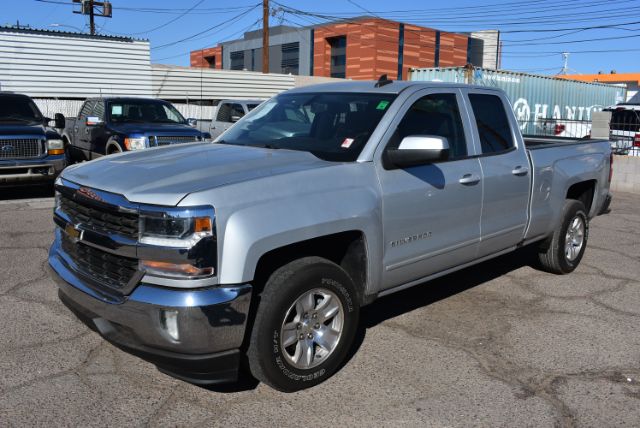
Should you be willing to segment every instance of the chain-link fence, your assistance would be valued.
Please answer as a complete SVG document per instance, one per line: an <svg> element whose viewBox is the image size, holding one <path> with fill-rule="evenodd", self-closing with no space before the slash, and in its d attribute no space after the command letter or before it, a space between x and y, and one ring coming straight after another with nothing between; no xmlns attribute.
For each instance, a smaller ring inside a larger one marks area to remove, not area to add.
<svg viewBox="0 0 640 428"><path fill-rule="evenodd" d="M609 136L613 152L620 155L640 156L640 108L636 111L630 110L624 110L624 115L619 112L613 113L609 124ZM519 121L519 127L523 134L529 136L539 136L578 139L586 139L591 138L592 122L585 120L551 119L544 119L540 118L533 121Z"/></svg>

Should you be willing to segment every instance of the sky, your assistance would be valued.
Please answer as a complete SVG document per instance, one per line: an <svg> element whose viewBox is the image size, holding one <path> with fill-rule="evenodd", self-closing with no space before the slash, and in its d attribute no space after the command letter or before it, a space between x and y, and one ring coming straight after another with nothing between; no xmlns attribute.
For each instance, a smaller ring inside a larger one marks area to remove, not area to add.
<svg viewBox="0 0 640 428"><path fill-rule="evenodd" d="M368 15L454 32L467 32L486 29L500 29L503 43L502 69L550 75L559 73L563 65L562 52L569 52L568 68L571 74L585 74L602 72L640 72L640 0L501 0L485 1L457 0L440 1L426 0L322 0L270 0L271 26L280 24L298 26L316 24L339 18ZM113 18L96 18L97 31L101 34L130 36L150 41L152 62L189 66L189 51L213 46L222 41L240 38L245 31L262 27L262 2L257 0L112 0ZM0 0L0 25L28 25L32 28L88 32L88 17L71 12L79 8L72 6L72 0Z"/></svg>

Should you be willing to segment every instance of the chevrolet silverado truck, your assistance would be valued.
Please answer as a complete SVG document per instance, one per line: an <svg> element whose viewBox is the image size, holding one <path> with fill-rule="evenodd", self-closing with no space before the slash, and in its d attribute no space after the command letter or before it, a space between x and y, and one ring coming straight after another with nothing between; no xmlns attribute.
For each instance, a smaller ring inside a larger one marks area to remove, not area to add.
<svg viewBox="0 0 640 428"><path fill-rule="evenodd" d="M97 158L105 155L187 142L204 141L210 138L209 134L193 129L196 124L195 119L186 119L168 102L156 99L134 98L114 98L87 99L82 106L77 117L68 119L66 127L63 132L63 139L67 148L69 163Z"/></svg>
<svg viewBox="0 0 640 428"><path fill-rule="evenodd" d="M263 103L219 137L215 144L189 144L113 156L67 168L58 180L54 220L57 227L48 258L63 301L108 340L155 363L163 371L184 380L202 384L236 380L241 366L261 381L281 391L294 391L323 382L339 368L353 343L360 308L373 300L531 244L538 249L541 266L558 275L574 271L586 249L590 222L610 201L611 147L607 140L523 139L506 95L498 89L445 83L399 82L384 81L334 83L288 90Z"/></svg>
<svg viewBox="0 0 640 428"><path fill-rule="evenodd" d="M55 129L49 126L50 122L55 122L54 127L59 128L64 128L64 116L57 114L54 120L44 117L33 101L26 95L4 92L0 92L0 186L32 185L45 182L50 185L66 165L62 138Z"/></svg>

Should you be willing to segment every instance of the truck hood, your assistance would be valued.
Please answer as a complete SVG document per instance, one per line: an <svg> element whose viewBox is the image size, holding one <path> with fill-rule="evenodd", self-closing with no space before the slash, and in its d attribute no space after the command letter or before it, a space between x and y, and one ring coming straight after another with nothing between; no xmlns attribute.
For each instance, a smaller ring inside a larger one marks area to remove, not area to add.
<svg viewBox="0 0 640 428"><path fill-rule="evenodd" d="M64 170L62 174L63 178L80 185L123 195L132 202L171 206L176 205L186 196L191 193L264 177L330 166L334 164L319 159L307 152L269 149L208 143L191 143L179 145L107 156L94 161L75 165Z"/></svg>
<svg viewBox="0 0 640 428"><path fill-rule="evenodd" d="M39 123L14 123L0 122L0 137L9 137L36 136L39 138L45 137L48 139L61 138L59 134L54 130Z"/></svg>
<svg viewBox="0 0 640 428"><path fill-rule="evenodd" d="M187 135L200 136L201 132L187 125L181 124L153 123L125 123L121 124L111 124L111 128L117 132L128 135L133 134L139 134L154 135L158 134L171 135Z"/></svg>
<svg viewBox="0 0 640 428"><path fill-rule="evenodd" d="M29 124L18 124L14 123L0 122L0 135L5 136L37 135L45 135L45 127L39 123Z"/></svg>

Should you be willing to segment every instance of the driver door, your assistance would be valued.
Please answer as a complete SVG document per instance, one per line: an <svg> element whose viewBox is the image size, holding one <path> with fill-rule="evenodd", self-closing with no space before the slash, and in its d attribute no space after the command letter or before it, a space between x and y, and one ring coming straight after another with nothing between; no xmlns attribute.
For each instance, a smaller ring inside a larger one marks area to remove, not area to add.
<svg viewBox="0 0 640 428"><path fill-rule="evenodd" d="M470 261L477 257L480 234L480 217L482 202L482 173L479 161L475 156L472 134L461 93L456 89L431 89L418 92L407 100L384 137L385 146L376 165L383 196L382 210L384 243L382 288L387 289L404 284ZM383 163L384 149L398 147L403 138L412 135L432 135L446 138L450 147L449 159L433 163L398 169L389 169Z"/></svg>

